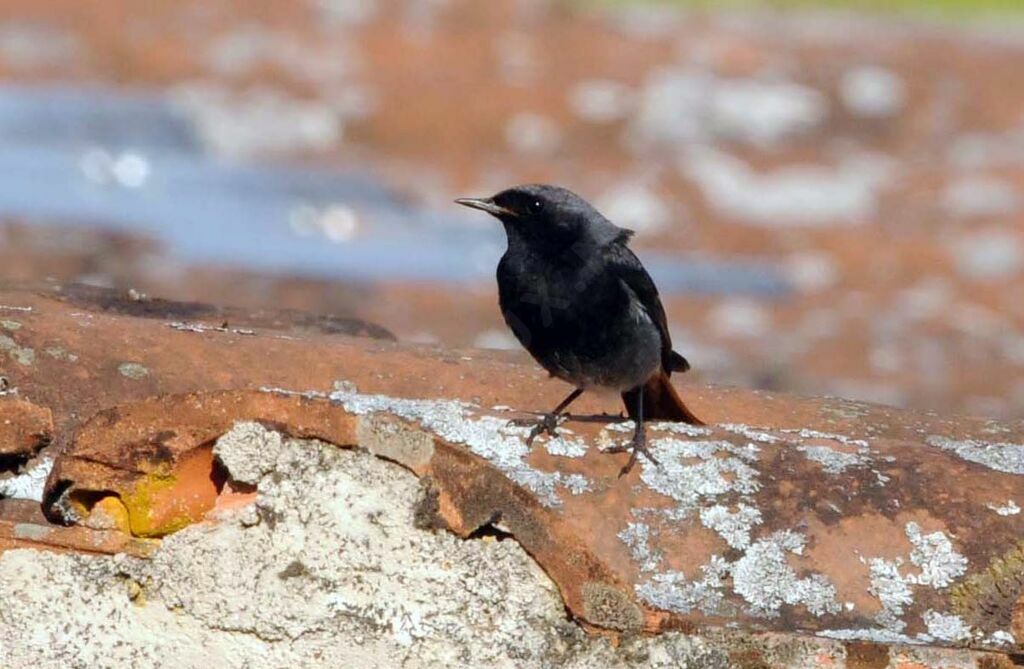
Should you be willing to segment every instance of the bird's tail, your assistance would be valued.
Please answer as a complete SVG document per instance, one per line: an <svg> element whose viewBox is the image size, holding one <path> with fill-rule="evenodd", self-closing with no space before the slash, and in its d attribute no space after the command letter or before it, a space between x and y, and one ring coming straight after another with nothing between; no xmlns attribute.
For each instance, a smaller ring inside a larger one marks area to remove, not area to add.
<svg viewBox="0 0 1024 669"><path fill-rule="evenodd" d="M704 425L704 422L693 414L680 397L670 380L668 373L661 370L651 377L644 386L635 388L621 394L629 417L635 420L637 393L643 392L643 420L660 420L682 422L694 425Z"/></svg>

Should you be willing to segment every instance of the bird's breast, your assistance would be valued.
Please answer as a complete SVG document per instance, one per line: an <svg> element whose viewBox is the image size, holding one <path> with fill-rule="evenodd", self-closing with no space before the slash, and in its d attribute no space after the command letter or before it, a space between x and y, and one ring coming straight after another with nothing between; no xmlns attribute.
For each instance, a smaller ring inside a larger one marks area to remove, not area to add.
<svg viewBox="0 0 1024 669"><path fill-rule="evenodd" d="M503 316L517 338L539 363L551 373L580 387L632 387L639 379L643 380L657 366L660 354L660 335L643 308L612 273L590 270L586 268L540 267L511 259L499 265L498 277L500 304Z"/></svg>
<svg viewBox="0 0 1024 669"><path fill-rule="evenodd" d="M558 322L567 327L584 324L578 321L591 313L596 317L606 316L618 309L628 308L623 291L616 281L592 268L584 267L566 267L551 263L508 260L503 260L498 269L499 296L502 309L511 311L534 324L549 326Z"/></svg>

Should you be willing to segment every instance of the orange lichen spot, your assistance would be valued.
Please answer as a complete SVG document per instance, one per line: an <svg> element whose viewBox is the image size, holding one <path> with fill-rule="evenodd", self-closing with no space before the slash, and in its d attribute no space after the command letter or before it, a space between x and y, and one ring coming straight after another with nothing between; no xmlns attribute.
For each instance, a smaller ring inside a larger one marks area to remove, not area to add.
<svg viewBox="0 0 1024 669"><path fill-rule="evenodd" d="M102 498L93 505L84 524L90 528L100 530L116 530L127 534L131 534L129 512L122 502L116 495L109 495Z"/></svg>
<svg viewBox="0 0 1024 669"><path fill-rule="evenodd" d="M159 470L139 479L134 488L123 495L122 500L127 511L132 535L143 537L160 537L174 532L202 519L214 507L223 482L215 475L212 448L201 448L182 456L174 472L166 473Z"/></svg>

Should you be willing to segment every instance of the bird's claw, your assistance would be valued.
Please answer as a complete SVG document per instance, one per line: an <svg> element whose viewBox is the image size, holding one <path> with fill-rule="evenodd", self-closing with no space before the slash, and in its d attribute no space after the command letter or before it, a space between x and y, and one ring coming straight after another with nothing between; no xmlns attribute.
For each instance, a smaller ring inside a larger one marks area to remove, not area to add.
<svg viewBox="0 0 1024 669"><path fill-rule="evenodd" d="M636 464L639 454L643 454L646 459L656 466L660 467L660 464L647 447L645 434L642 432L636 434L628 444L624 445L617 445L605 450L606 453L615 453L630 452L630 458L620 471L619 476L621 478L630 472Z"/></svg>
<svg viewBox="0 0 1024 669"><path fill-rule="evenodd" d="M552 437L557 437L558 416L551 414L546 414L538 421L531 419L513 419L510 424L522 427L533 427L526 440L527 446L532 446L533 441L539 436L546 433Z"/></svg>
<svg viewBox="0 0 1024 669"><path fill-rule="evenodd" d="M545 433L553 438L557 436L557 430L558 422L557 417L553 414L545 414L541 420L535 424L526 441L527 446L531 446L535 438L540 435Z"/></svg>

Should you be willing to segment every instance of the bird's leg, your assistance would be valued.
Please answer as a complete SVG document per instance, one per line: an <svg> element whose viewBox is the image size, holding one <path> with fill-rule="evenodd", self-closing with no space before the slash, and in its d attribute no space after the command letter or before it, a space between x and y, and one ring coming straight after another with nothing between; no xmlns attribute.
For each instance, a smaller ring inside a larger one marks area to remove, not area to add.
<svg viewBox="0 0 1024 669"><path fill-rule="evenodd" d="M535 438L541 434L546 433L553 437L557 436L557 430L558 420L566 408L584 392L582 388L576 388L565 398L560 402L552 412L546 414L537 422L530 421L526 423L534 425L526 441L528 446L532 445Z"/></svg>
<svg viewBox="0 0 1024 669"><path fill-rule="evenodd" d="M620 471L620 478L630 472L635 465L640 453L656 466L661 466L646 446L646 434L643 419L643 394L642 390L637 395L635 427L633 438L627 446L614 447L606 452L620 452L628 450L630 453L630 457L626 464Z"/></svg>

